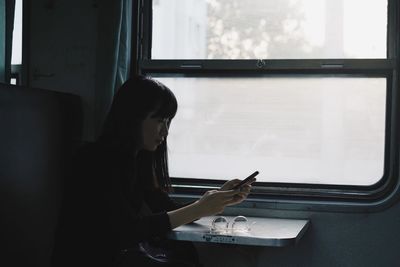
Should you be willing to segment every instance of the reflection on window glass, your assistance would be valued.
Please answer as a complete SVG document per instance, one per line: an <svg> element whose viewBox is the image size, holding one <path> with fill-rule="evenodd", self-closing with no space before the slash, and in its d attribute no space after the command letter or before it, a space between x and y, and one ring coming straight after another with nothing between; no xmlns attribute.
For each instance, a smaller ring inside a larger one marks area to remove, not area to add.
<svg viewBox="0 0 400 267"><path fill-rule="evenodd" d="M179 104L178 113L172 123L169 135L170 163L171 176L191 178L225 179L245 177L255 170L261 171L257 181L329 184L362 185L370 185L380 180L383 174L385 122L386 78L336 77L306 77L298 76L284 77L280 76L264 78L157 78L173 90L177 97Z"/></svg>
<svg viewBox="0 0 400 267"><path fill-rule="evenodd" d="M15 6L14 27L13 34L12 49L12 57L11 61L13 65L22 64L22 0L16 0L15 2Z"/></svg>
<svg viewBox="0 0 400 267"><path fill-rule="evenodd" d="M268 0L159 0L153 2L153 32L152 59L256 59L260 58L271 59L324 58L386 58L387 6L387 1L381 0Z"/></svg>

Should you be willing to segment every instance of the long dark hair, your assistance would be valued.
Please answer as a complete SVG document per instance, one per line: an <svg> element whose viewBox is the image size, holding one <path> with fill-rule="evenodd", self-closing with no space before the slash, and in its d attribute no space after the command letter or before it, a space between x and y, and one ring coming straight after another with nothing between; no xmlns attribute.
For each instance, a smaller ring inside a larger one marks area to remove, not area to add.
<svg viewBox="0 0 400 267"><path fill-rule="evenodd" d="M177 101L171 90L166 86L160 82L148 77L140 76L135 76L124 83L119 89L114 97L112 105L105 122L102 135L98 140L109 145L120 152L132 156L138 144L142 140L141 131L142 122L151 112L153 117L158 117L171 120L175 115L177 111ZM159 145L155 151L139 151L136 157L137 176L145 186L158 187L165 191L170 191L171 187L168 166L167 143L167 137L164 142Z"/></svg>

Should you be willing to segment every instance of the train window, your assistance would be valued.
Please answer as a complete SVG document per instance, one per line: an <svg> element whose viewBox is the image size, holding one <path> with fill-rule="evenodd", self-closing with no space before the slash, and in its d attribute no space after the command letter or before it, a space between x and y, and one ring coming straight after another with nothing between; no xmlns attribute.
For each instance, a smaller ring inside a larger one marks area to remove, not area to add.
<svg viewBox="0 0 400 267"><path fill-rule="evenodd" d="M359 11L359 0L324 0L320 1L304 0L249 0L245 1L219 0L176 0L170 1L160 0L153 2L153 11L152 30L153 36L151 49L153 59L251 59L266 58L270 59L307 58L386 58L386 50L387 1L369 0L363 1L363 12Z"/></svg>
<svg viewBox="0 0 400 267"><path fill-rule="evenodd" d="M171 173L179 177L219 177L225 179L244 176L251 170L260 170L258 182L281 182L356 185L371 185L379 181L383 175L386 90L386 80L382 78L348 77L306 77L287 76L283 77L241 78L158 78L174 91L177 96L180 108L171 129L169 139ZM200 162L203 168L196 168Z"/></svg>
<svg viewBox="0 0 400 267"><path fill-rule="evenodd" d="M13 31L12 50L12 63L13 65L18 64L22 64L22 0L16 0L15 3L14 27Z"/></svg>
<svg viewBox="0 0 400 267"><path fill-rule="evenodd" d="M11 63L11 84L21 84L22 62L22 26L23 18L22 20L23 6L23 0L16 0L15 3L14 24L12 42Z"/></svg>
<svg viewBox="0 0 400 267"><path fill-rule="evenodd" d="M252 196L258 199L315 200L325 199L349 202L366 202L381 199L392 191L397 178L397 142L394 137L397 133L397 95L398 34L395 29L398 25L397 1L365 0L361 10L358 0L279 0L155 0L137 2L137 30L135 70L139 73L150 75L166 84L175 92L179 103L179 111L172 125L169 138L171 174L177 193L194 193L218 186L226 179L244 177L255 170L261 171Z"/></svg>

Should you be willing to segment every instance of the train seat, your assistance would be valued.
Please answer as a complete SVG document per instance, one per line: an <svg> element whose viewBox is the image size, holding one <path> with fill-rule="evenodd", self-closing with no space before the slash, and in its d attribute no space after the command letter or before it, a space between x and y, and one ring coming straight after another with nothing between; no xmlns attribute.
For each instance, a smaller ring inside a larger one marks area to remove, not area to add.
<svg viewBox="0 0 400 267"><path fill-rule="evenodd" d="M82 111L80 97L72 94L5 84L0 84L0 215L0 236L1 248L0 266L37 266L44 267L49 266L54 239L54 235L62 194L63 176L74 148L78 145L82 131Z"/></svg>

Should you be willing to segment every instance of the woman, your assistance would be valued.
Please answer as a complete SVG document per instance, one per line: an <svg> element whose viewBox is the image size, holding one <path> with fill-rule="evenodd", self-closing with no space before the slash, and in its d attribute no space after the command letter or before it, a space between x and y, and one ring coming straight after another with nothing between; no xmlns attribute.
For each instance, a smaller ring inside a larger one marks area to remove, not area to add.
<svg viewBox="0 0 400 267"><path fill-rule="evenodd" d="M101 136L97 142L86 146L80 150L75 160L71 179L66 182L66 189L53 258L54 266L134 266L198 266L197 256L191 243L179 242L178 246L164 238L165 234L179 226L193 221L201 217L221 213L226 206L239 203L245 199L250 191L251 185L246 185L240 190L230 190L239 180L228 181L218 190L207 191L199 200L183 206L172 201L167 194L170 188L167 159L167 138L170 124L177 110L177 101L172 92L163 84L150 78L139 76L126 82L119 90L115 96Z"/></svg>

